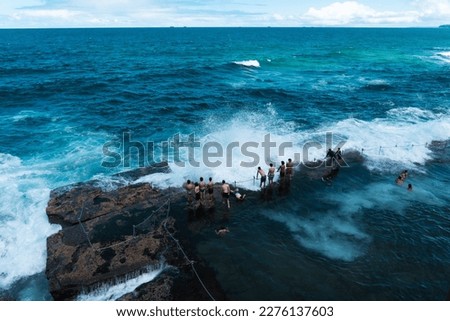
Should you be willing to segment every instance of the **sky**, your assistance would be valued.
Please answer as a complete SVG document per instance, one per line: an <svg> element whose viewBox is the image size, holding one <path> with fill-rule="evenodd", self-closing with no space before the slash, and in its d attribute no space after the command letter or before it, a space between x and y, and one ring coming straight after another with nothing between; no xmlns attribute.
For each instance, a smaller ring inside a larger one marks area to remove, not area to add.
<svg viewBox="0 0 450 321"><path fill-rule="evenodd" d="M384 0L370 1L366 0L348 1L318 0L313 1L305 0L189 0L0 0L0 28L61 28L84 27L167 27L171 26L180 27L184 26L191 27L267 27L309 27L334 26L343 27L434 27L443 24L450 24L450 0Z"/></svg>

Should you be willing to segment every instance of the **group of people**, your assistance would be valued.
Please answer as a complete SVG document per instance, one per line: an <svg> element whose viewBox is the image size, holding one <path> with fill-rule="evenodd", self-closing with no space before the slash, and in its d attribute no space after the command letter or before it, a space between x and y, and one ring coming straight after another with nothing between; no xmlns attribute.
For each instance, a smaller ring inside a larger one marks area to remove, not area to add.
<svg viewBox="0 0 450 321"><path fill-rule="evenodd" d="M269 185L272 185L274 183L275 171L279 172L280 174L280 179L282 180L286 178L287 176L290 180L292 178L293 172L294 162L293 164L292 159L289 158L287 163L286 165L284 161L281 161L281 165L279 166L277 170L276 169L273 164L274 163L270 163L268 171L268 172L267 176L265 172L261 167L258 167L256 175L256 180L260 175L260 188L265 188L266 186L266 181L268 176Z"/></svg>
<svg viewBox="0 0 450 321"><path fill-rule="evenodd" d="M205 182L203 177L200 177L200 178L199 182L194 182L196 183L191 182L191 180L187 180L186 185L185 183L185 188L188 193L188 201L191 202L193 198L197 201L198 201L206 199L212 199L213 197L214 188L214 184L212 180L212 177L210 177L208 183Z"/></svg>
<svg viewBox="0 0 450 321"><path fill-rule="evenodd" d="M200 177L199 182L194 183L188 179L184 187L186 188L188 201L190 204L194 199L198 205L201 201L214 201L214 183L211 176L206 184L203 177ZM222 187L221 185L222 193L222 199L223 203L226 203L228 208L231 207L229 198L233 193L238 201L243 201L247 195L239 193L239 189L232 190L230 185L224 180L222 180Z"/></svg>
<svg viewBox="0 0 450 321"><path fill-rule="evenodd" d="M202 201L210 201L210 207L214 206L214 189L215 185L211 176L206 183L203 177L200 177L199 181L195 183L188 179L184 186L187 192L188 202L191 204L194 199L196 201L195 205L198 206L204 202ZM260 188L265 188L267 179L270 187L274 182L275 173L279 173L280 181L282 182L287 178L291 181L294 171L294 164L291 158L289 158L287 163L281 160L281 164L277 170L273 163L270 163L267 173L260 167L257 168L256 179L260 179ZM342 160L342 153L339 147L336 151L329 149L324 160L326 162L332 162L328 165L333 165L331 172L321 177L323 181L330 181L337 173L339 169L339 161ZM239 189L232 190L231 186L224 180L222 180L221 189L222 203L227 205L228 209L231 207L230 200L231 193L235 196L237 201L243 201L247 195L239 193ZM403 185L409 175L408 170L403 170L395 180L396 185ZM215 229L216 235L223 236L229 232L229 228L221 226L220 228ZM410 182L407 187L407 191L412 191L413 188ZM334 161L338 161L335 165Z"/></svg>
<svg viewBox="0 0 450 321"><path fill-rule="evenodd" d="M404 181L407 179L408 175L408 170L405 170L401 172L397 178L396 177L395 183L400 186L403 185ZM409 191L412 191L413 188L411 183L409 183L407 187L408 192Z"/></svg>

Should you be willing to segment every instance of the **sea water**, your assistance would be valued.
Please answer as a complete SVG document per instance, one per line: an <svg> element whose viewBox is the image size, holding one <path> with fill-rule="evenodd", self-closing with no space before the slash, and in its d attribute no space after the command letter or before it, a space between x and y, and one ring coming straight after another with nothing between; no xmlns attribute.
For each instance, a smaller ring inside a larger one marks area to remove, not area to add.
<svg viewBox="0 0 450 321"><path fill-rule="evenodd" d="M142 29L88 29L0 30L0 222L0 295L19 300L50 300L45 276L46 238L61 228L48 222L45 211L51 189L95 178L111 189L111 174L168 159L172 173L150 175L139 180L161 187L180 186L185 180L212 177L216 183L225 180L244 190L254 190L243 203L232 202L230 211L222 207L219 200L214 215L190 220L182 208L173 214L186 227L198 253L214 271L228 298L235 300L444 300L450 288L450 198L447 191L450 178L450 31L443 29L221 28L146 28ZM261 192L255 177L258 165L267 171L269 161L278 166L289 157L301 163L324 159L327 149L339 146L345 155L355 155L330 184L320 181L325 167L315 171L298 166L288 187L277 185ZM396 175L406 168L410 174L404 186L394 185ZM113 288L90 298L99 300L120 297ZM223 224L231 230L224 238L217 237L213 230ZM177 136L181 142L192 147L172 148ZM413 184L413 192L405 190L408 183Z"/></svg>

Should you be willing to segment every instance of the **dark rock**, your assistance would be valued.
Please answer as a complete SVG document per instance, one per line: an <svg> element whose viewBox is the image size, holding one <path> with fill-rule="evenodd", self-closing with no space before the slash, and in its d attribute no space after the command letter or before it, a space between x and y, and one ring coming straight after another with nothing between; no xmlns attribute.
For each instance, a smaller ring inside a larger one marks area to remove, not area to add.
<svg viewBox="0 0 450 321"><path fill-rule="evenodd" d="M156 265L160 263L159 259L163 254L170 256L170 249L174 250L168 235L162 238L155 239L152 233L163 234L163 228L162 224L154 231L136 236L130 235L125 237L125 241L110 244L111 247L105 247L103 242L93 243L91 247L88 242L76 245L64 243L63 238L64 230L48 238L47 245L47 263L46 274L49 280L50 291L55 300L63 300L72 299L84 289L100 283L105 283L109 280L132 273L150 265ZM173 226L174 219L169 217L166 223ZM151 256L143 254L152 252Z"/></svg>
<svg viewBox="0 0 450 321"><path fill-rule="evenodd" d="M129 171L120 173L113 175L113 177L124 178L122 179L131 180L136 180L141 177L156 173L166 173L170 172L170 168L167 162L161 162L148 167L144 167L138 168L134 170Z"/></svg>
<svg viewBox="0 0 450 321"><path fill-rule="evenodd" d="M162 195L148 184L144 183L125 186L109 192L105 192L100 188L94 186L92 182L89 183L79 184L67 191L62 193L59 191L55 193L51 192L51 198L47 207L47 214L51 223L63 225L63 227L72 225L87 221L106 215L113 213L120 213L147 210L160 203Z"/></svg>

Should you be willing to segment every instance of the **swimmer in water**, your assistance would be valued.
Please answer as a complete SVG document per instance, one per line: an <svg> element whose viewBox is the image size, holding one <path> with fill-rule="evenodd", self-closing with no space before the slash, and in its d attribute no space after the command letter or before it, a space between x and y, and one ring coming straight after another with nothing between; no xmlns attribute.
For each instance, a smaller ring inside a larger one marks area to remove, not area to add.
<svg viewBox="0 0 450 321"><path fill-rule="evenodd" d="M230 232L228 228L222 226L222 227L215 229L215 231L216 235L223 236Z"/></svg>

